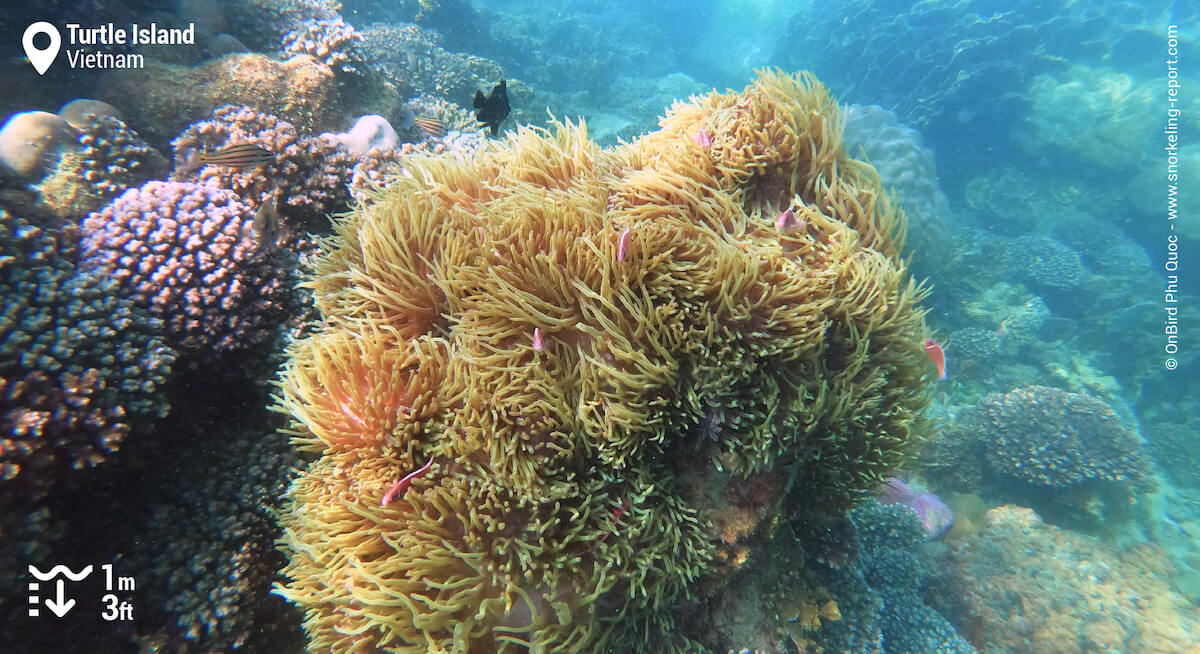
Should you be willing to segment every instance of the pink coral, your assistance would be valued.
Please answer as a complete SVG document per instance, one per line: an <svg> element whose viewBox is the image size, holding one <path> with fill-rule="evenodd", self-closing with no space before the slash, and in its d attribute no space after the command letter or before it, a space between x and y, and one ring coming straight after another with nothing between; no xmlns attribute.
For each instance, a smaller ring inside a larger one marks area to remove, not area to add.
<svg viewBox="0 0 1200 654"><path fill-rule="evenodd" d="M173 340L188 350L232 350L263 342L279 316L285 288L277 271L253 234L254 212L231 191L194 183L154 181L124 193L106 208L86 218L82 262L83 267L102 270L113 277L132 299L162 319Z"/></svg>

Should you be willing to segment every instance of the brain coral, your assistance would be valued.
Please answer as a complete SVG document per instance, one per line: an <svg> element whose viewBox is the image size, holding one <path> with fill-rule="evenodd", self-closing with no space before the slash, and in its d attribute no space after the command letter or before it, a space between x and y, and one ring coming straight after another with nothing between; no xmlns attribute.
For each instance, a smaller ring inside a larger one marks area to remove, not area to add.
<svg viewBox="0 0 1200 654"><path fill-rule="evenodd" d="M299 446L318 455L294 483L282 518L289 561L280 593L304 608L312 651L464 652L694 652L730 646L714 626L710 601L755 563L749 547L769 535L785 499L824 509L842 509L898 467L922 429L929 367L920 345L925 332L922 295L899 260L903 225L872 169L844 153L838 105L813 77L765 73L742 93L710 94L672 107L656 133L606 151L589 141L583 125L557 124L552 132L522 129L471 156L411 157L409 172L339 222L308 284L323 318L318 330L292 344L280 384L279 408L294 418L290 430Z"/></svg>

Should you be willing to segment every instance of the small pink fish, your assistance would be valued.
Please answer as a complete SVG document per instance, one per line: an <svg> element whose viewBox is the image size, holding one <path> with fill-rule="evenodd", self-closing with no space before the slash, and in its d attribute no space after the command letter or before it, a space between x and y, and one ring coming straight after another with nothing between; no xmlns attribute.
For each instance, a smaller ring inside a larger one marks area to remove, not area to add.
<svg viewBox="0 0 1200 654"><path fill-rule="evenodd" d="M431 456L428 462L420 468L410 473L395 483L382 498L381 505L386 506L394 500L398 496L402 496L405 491L410 487L412 480L425 474L430 468L434 458Z"/></svg>
<svg viewBox="0 0 1200 654"><path fill-rule="evenodd" d="M699 146L707 148L713 146L713 139L706 129L702 128L694 135L693 139Z"/></svg>
<svg viewBox="0 0 1200 654"><path fill-rule="evenodd" d="M544 346L543 337L540 328L535 327L533 335L533 346L535 350L539 351L543 350Z"/></svg>
<svg viewBox="0 0 1200 654"><path fill-rule="evenodd" d="M939 380L943 380L947 379L947 365L945 353L940 345L930 338L924 339L924 348L931 361L935 364Z"/></svg>
<svg viewBox="0 0 1200 654"><path fill-rule="evenodd" d="M790 207L780 214L776 221L776 225L778 229L785 230L796 221L794 210Z"/></svg>
<svg viewBox="0 0 1200 654"><path fill-rule="evenodd" d="M631 232L631 227L626 227L620 236L618 246L617 260L622 263L626 258L628 251L628 245Z"/></svg>

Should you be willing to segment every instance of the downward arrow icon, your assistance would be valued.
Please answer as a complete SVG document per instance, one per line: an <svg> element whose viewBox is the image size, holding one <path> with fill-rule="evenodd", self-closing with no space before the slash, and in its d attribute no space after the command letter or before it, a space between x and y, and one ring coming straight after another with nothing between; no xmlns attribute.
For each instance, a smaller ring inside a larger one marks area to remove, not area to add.
<svg viewBox="0 0 1200 654"><path fill-rule="evenodd" d="M57 598L44 600L46 605L56 616L61 618L65 615L72 609L76 602L74 599L64 599L64 593L65 583L61 579L56 582Z"/></svg>

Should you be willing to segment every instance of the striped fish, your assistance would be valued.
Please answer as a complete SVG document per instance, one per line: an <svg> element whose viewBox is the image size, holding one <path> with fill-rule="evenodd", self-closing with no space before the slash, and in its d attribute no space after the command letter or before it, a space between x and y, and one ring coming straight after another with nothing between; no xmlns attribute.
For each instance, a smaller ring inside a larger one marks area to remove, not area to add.
<svg viewBox="0 0 1200 654"><path fill-rule="evenodd" d="M242 143L223 148L211 153L203 153L199 155L199 165L212 165L246 169L259 167L274 161L275 155L270 151L257 144L251 143Z"/></svg>
<svg viewBox="0 0 1200 654"><path fill-rule="evenodd" d="M445 127L443 122L434 118L414 117L413 121L418 128L430 138L439 138L443 136L445 131Z"/></svg>

